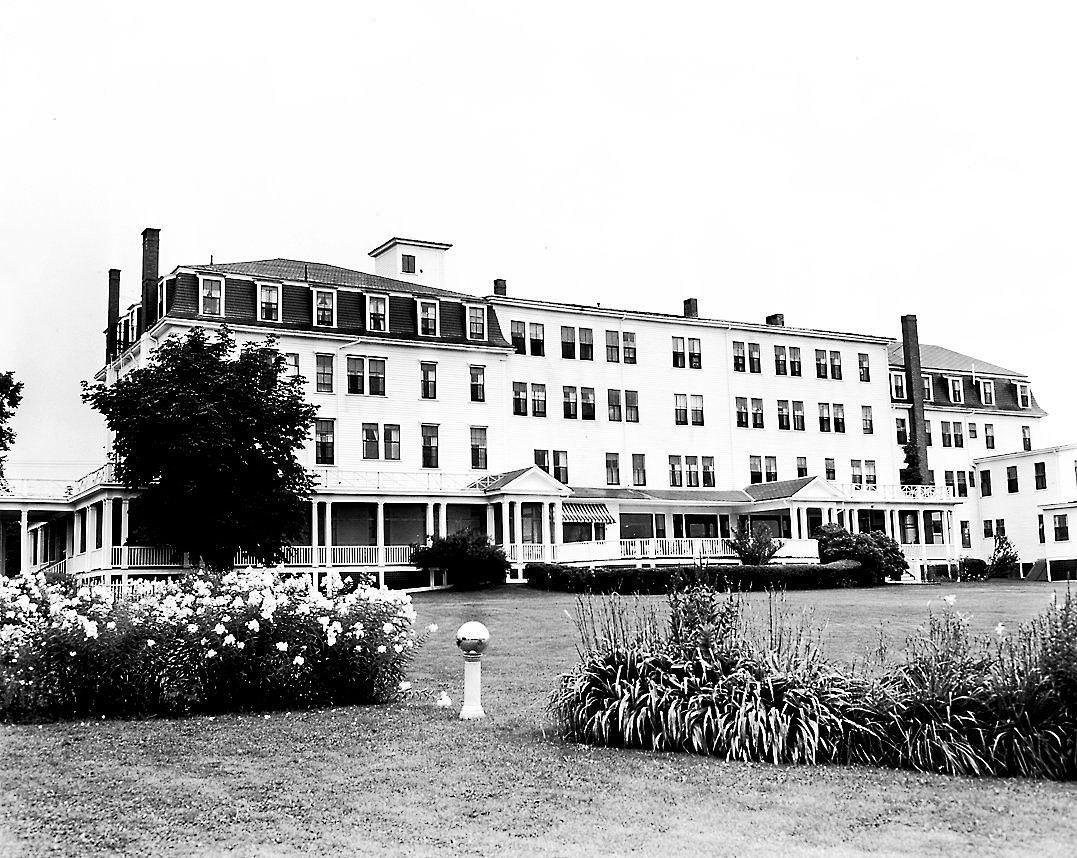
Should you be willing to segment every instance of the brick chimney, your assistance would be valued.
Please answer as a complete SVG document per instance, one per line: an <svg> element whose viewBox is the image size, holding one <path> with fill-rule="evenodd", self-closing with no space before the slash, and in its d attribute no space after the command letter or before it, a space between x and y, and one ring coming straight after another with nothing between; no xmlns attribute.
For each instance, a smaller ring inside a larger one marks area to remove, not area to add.
<svg viewBox="0 0 1077 858"><path fill-rule="evenodd" d="M494 280L494 294L497 296L507 296L507 280L498 278Z"/></svg>
<svg viewBox="0 0 1077 858"><path fill-rule="evenodd" d="M141 331L147 330L153 326L157 320L157 290L159 275L159 239L160 229L154 228L145 228L142 233L142 287L141 291L142 305L142 320Z"/></svg>
<svg viewBox="0 0 1077 858"><path fill-rule="evenodd" d="M695 298L685 298L683 304L683 314L685 318L698 318L698 300Z"/></svg>
<svg viewBox="0 0 1077 858"><path fill-rule="evenodd" d="M118 355L118 345L117 341L119 320L120 288L120 269L109 269L108 276L107 317L106 338L106 363L111 363Z"/></svg>
<svg viewBox="0 0 1077 858"><path fill-rule="evenodd" d="M765 320L766 325L784 327L785 323L784 318L784 314L780 313L768 315Z"/></svg>
<svg viewBox="0 0 1077 858"><path fill-rule="evenodd" d="M912 475L917 484L925 484L927 480L928 462L926 422L924 407L924 397L917 318L912 314L901 316L903 350L906 379L906 389L910 404L910 441L917 449L919 460L918 472Z"/></svg>

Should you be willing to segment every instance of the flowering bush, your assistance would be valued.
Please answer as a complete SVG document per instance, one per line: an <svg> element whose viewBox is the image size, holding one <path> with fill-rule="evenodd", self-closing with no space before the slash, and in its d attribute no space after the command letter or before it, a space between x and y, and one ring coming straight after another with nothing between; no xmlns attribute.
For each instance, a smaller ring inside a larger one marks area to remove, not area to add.
<svg viewBox="0 0 1077 858"><path fill-rule="evenodd" d="M415 613L408 595L365 586L330 597L311 590L304 580L284 578L272 569L248 569L218 577L192 576L162 590L138 589L128 601L113 601L109 588L80 588L73 593L47 583L39 574L0 581L0 716L10 720L46 717L127 716L389 701L407 688L403 676L411 657L426 638L412 629Z"/></svg>

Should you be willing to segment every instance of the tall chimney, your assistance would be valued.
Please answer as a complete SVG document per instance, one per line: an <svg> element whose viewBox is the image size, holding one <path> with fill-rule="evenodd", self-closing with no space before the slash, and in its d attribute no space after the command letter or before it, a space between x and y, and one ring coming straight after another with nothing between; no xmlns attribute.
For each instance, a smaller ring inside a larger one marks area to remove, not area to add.
<svg viewBox="0 0 1077 858"><path fill-rule="evenodd" d="M698 318L698 302L696 298L685 298L683 304L683 315L687 318Z"/></svg>
<svg viewBox="0 0 1077 858"><path fill-rule="evenodd" d="M497 296L507 296L507 280L498 278L494 280L494 294Z"/></svg>
<svg viewBox="0 0 1077 858"><path fill-rule="evenodd" d="M776 313L767 316L765 320L766 325L771 326L779 326L784 327L785 322L784 319L784 314L780 313Z"/></svg>
<svg viewBox="0 0 1077 858"><path fill-rule="evenodd" d="M112 362L118 355L118 345L117 341L119 320L120 288L120 269L109 269L108 277L107 318L106 339L106 364Z"/></svg>
<svg viewBox="0 0 1077 858"><path fill-rule="evenodd" d="M160 229L154 228L145 228L142 233L142 288L141 292L142 300L142 331L147 330L153 326L157 320L157 288L159 276L159 239Z"/></svg>
<svg viewBox="0 0 1077 858"><path fill-rule="evenodd" d="M901 316L902 337L907 393L911 404L910 413L910 443L914 445L918 455L919 467L909 475L919 484L927 483L928 460L926 422L924 407L924 396L917 317L912 314Z"/></svg>

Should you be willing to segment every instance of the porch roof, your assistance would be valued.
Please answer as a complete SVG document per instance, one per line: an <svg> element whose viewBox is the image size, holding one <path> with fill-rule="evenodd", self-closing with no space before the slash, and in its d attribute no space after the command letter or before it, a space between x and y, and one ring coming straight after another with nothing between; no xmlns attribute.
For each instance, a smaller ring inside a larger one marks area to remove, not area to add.
<svg viewBox="0 0 1077 858"><path fill-rule="evenodd" d="M615 524L616 520L603 503L588 503L564 502L562 508L562 521L568 523Z"/></svg>
<svg viewBox="0 0 1077 858"><path fill-rule="evenodd" d="M752 497L742 490L716 490L704 491L696 490L656 489L585 487L572 487L572 498L588 498L646 502L670 502L704 504L736 504L751 503Z"/></svg>
<svg viewBox="0 0 1077 858"><path fill-rule="evenodd" d="M791 497L795 495L817 478L813 476L795 479L750 485L745 491L753 501L762 501L779 499Z"/></svg>

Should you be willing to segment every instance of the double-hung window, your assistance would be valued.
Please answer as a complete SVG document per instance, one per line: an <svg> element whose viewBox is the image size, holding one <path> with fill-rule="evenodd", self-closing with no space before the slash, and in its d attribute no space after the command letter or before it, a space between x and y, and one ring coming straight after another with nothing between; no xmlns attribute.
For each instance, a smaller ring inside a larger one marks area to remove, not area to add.
<svg viewBox="0 0 1077 858"><path fill-rule="evenodd" d="M862 406L862 428L863 434L873 434L874 429L873 420L873 412L871 406Z"/></svg>
<svg viewBox="0 0 1077 858"><path fill-rule="evenodd" d="M280 286L276 284L264 284L258 284L259 301L258 308L258 317L260 321L266 321L275 322L280 321Z"/></svg>
<svg viewBox="0 0 1077 858"><path fill-rule="evenodd" d="M906 399L906 384L905 374L900 372L891 372L890 376L891 394L893 399L903 400Z"/></svg>
<svg viewBox="0 0 1077 858"><path fill-rule="evenodd" d="M686 367L685 339L682 337L672 337L672 366L675 368L682 368Z"/></svg>
<svg viewBox="0 0 1077 858"><path fill-rule="evenodd" d="M1017 466L1007 466L1007 487L1009 493L1017 493L1019 489L1018 469Z"/></svg>
<svg viewBox="0 0 1077 858"><path fill-rule="evenodd" d="M636 364L637 360L636 333L626 331L622 333L623 347L623 362L626 364Z"/></svg>
<svg viewBox="0 0 1077 858"><path fill-rule="evenodd" d="M386 396L386 359L368 358L367 362L368 376L368 391L369 395L380 396Z"/></svg>
<svg viewBox="0 0 1077 858"><path fill-rule="evenodd" d="M945 449L953 446L953 441L952 437L951 424L949 421L941 421L941 429L942 445Z"/></svg>
<svg viewBox="0 0 1077 858"><path fill-rule="evenodd" d="M384 458L387 460L400 460L401 454L400 425L394 424L386 424L384 427Z"/></svg>
<svg viewBox="0 0 1077 858"><path fill-rule="evenodd" d="M841 355L839 351L830 351L829 355L830 359L830 363L831 377L836 380L840 380L843 378L841 360Z"/></svg>
<svg viewBox="0 0 1077 858"><path fill-rule="evenodd" d="M992 494L992 478L991 471L985 470L980 473L980 489L982 497L990 497Z"/></svg>
<svg viewBox="0 0 1077 858"><path fill-rule="evenodd" d="M749 456L750 484L759 484L763 482L762 461L761 456Z"/></svg>
<svg viewBox="0 0 1077 858"><path fill-rule="evenodd" d="M585 387L581 387L580 391L581 415L581 420L590 420L592 421L596 419L595 399L595 393L593 388Z"/></svg>
<svg viewBox="0 0 1077 858"><path fill-rule="evenodd" d="M806 427L805 418L804 403L800 401L792 401L793 421L793 427L794 431L805 431Z"/></svg>
<svg viewBox="0 0 1077 858"><path fill-rule="evenodd" d="M802 478L808 476L808 472L807 457L797 457L796 461L797 467L797 477Z"/></svg>
<svg viewBox="0 0 1077 858"><path fill-rule="evenodd" d="M547 417L546 388L546 384L541 384L531 383L532 412L532 416L539 417Z"/></svg>
<svg viewBox="0 0 1077 858"><path fill-rule="evenodd" d="M699 487L700 483L699 464L698 456L685 456L685 463L686 485L689 487Z"/></svg>
<svg viewBox="0 0 1077 858"><path fill-rule="evenodd" d="M789 400L778 400L777 404L778 422L778 430L788 430L791 428L789 407Z"/></svg>
<svg viewBox="0 0 1077 858"><path fill-rule="evenodd" d="M932 402L934 398L933 393L934 392L932 377L929 375L922 375L923 394L924 402Z"/></svg>
<svg viewBox="0 0 1077 858"><path fill-rule="evenodd" d="M952 403L959 404L964 403L963 380L959 377L952 377L948 379L950 400Z"/></svg>
<svg viewBox="0 0 1077 858"><path fill-rule="evenodd" d="M320 393L333 393L334 356L332 354L316 354L316 391Z"/></svg>
<svg viewBox="0 0 1077 858"><path fill-rule="evenodd" d="M749 371L756 374L761 373L761 360L760 345L757 343L748 343Z"/></svg>
<svg viewBox="0 0 1077 858"><path fill-rule="evenodd" d="M954 446L957 448L964 448L964 435L963 424L960 422L954 422L953 426L954 440Z"/></svg>
<svg viewBox="0 0 1077 858"><path fill-rule="evenodd" d="M467 306L468 322L468 339L473 340L484 340L486 337L486 308L482 306Z"/></svg>
<svg viewBox="0 0 1077 858"><path fill-rule="evenodd" d="M903 446L909 444L908 426L908 422L906 418L902 417L895 418L896 434L896 440L898 444Z"/></svg>
<svg viewBox="0 0 1077 858"><path fill-rule="evenodd" d="M967 475L965 471L961 470L956 472L956 484L957 496L963 498L968 497L968 492Z"/></svg>
<svg viewBox="0 0 1077 858"><path fill-rule="evenodd" d="M527 416L528 412L527 385L525 382L513 382L513 414L517 416Z"/></svg>
<svg viewBox="0 0 1077 858"><path fill-rule="evenodd" d="M166 313L167 297L167 292L166 283L163 281L158 283L157 288L157 318L159 319L164 317Z"/></svg>
<svg viewBox="0 0 1077 858"><path fill-rule="evenodd" d="M930 420L924 420L925 434L925 446L933 446L932 425Z"/></svg>
<svg viewBox="0 0 1077 858"><path fill-rule="evenodd" d="M561 357L565 359L575 359L576 355L576 328L568 326L561 326Z"/></svg>
<svg viewBox="0 0 1077 858"><path fill-rule="evenodd" d="M827 352L824 350L817 350L815 352L815 358L817 374L817 378L822 379L828 378L828 371Z"/></svg>
<svg viewBox="0 0 1077 858"><path fill-rule="evenodd" d="M688 425L688 398L686 394L674 394L675 404L675 425Z"/></svg>
<svg viewBox="0 0 1077 858"><path fill-rule="evenodd" d="M701 346L701 341L697 338L688 338L689 368L698 369L702 369Z"/></svg>
<svg viewBox="0 0 1077 858"><path fill-rule="evenodd" d="M690 397L691 407L691 424L695 426L700 426L704 425L703 395L693 395Z"/></svg>
<svg viewBox="0 0 1077 858"><path fill-rule="evenodd" d="M335 465L335 421L331 419L318 419L315 423L315 461L317 465Z"/></svg>
<svg viewBox="0 0 1077 858"><path fill-rule="evenodd" d="M559 450L553 450L553 477L563 484L567 484L569 480L568 461L568 455L567 451Z"/></svg>
<svg viewBox="0 0 1077 858"><path fill-rule="evenodd" d="M419 334L422 336L434 337L438 335L438 305L437 301L422 300L418 300L419 318Z"/></svg>
<svg viewBox="0 0 1077 858"><path fill-rule="evenodd" d="M300 374L299 353L285 353L285 362L290 374L292 378L298 378Z"/></svg>
<svg viewBox="0 0 1077 858"><path fill-rule="evenodd" d="M1025 383L1020 383L1016 384L1018 404L1020 408L1025 409L1031 408L1031 395L1029 385Z"/></svg>
<svg viewBox="0 0 1077 858"><path fill-rule="evenodd" d="M421 398L426 399L436 399L437 393L436 370L438 364L431 362L423 362L420 364L421 370Z"/></svg>
<svg viewBox="0 0 1077 858"><path fill-rule="evenodd" d="M379 458L380 445L379 444L379 425L376 423L362 423L363 459L375 460Z"/></svg>
<svg viewBox="0 0 1077 858"><path fill-rule="evenodd" d="M368 323L368 330L374 332L385 332L388 330L387 325L387 310L388 298L385 296L378 296L372 295L367 297Z"/></svg>
<svg viewBox="0 0 1077 858"><path fill-rule="evenodd" d="M1036 490L1046 490L1047 486L1046 463L1044 462L1034 462L1035 484Z"/></svg>
<svg viewBox="0 0 1077 858"><path fill-rule="evenodd" d="M830 405L827 403L819 403L818 407L819 415L819 432L830 432L831 428Z"/></svg>
<svg viewBox="0 0 1077 858"><path fill-rule="evenodd" d="M510 339L513 347L516 353L522 355L527 355L526 340L526 324L522 321L511 320L510 323Z"/></svg>
<svg viewBox="0 0 1077 858"><path fill-rule="evenodd" d="M749 428L749 420L748 401L747 397L736 397L735 401L736 411L736 425L740 428Z"/></svg>
<svg viewBox="0 0 1077 858"><path fill-rule="evenodd" d="M439 427L435 424L424 424L421 426L422 442L422 466L425 468L439 468Z"/></svg>
<svg viewBox="0 0 1077 858"><path fill-rule="evenodd" d="M315 315L314 322L316 326L325 327L332 327L336 325L336 294L334 290L314 289L314 311Z"/></svg>
<svg viewBox="0 0 1077 858"><path fill-rule="evenodd" d="M990 380L980 380L980 391L982 404L985 406L995 406L995 392L994 381Z"/></svg>
<svg viewBox="0 0 1077 858"><path fill-rule="evenodd" d="M536 449L534 452L534 461L536 466L546 473L550 473L550 455L548 450L542 449Z"/></svg>
<svg viewBox="0 0 1077 858"><path fill-rule="evenodd" d="M845 433L845 424L844 405L835 403L833 406L834 426L834 431L837 433Z"/></svg>
<svg viewBox="0 0 1077 858"><path fill-rule="evenodd" d="M614 389L608 389L608 419L612 422L621 422L622 416L621 391Z"/></svg>
<svg viewBox="0 0 1077 858"><path fill-rule="evenodd" d="M772 456L765 456L765 482L775 482L778 480L777 461L776 457Z"/></svg>
<svg viewBox="0 0 1077 858"><path fill-rule="evenodd" d="M752 428L764 428L764 419L763 400L760 398L751 398L752 422Z"/></svg>
<svg viewBox="0 0 1077 858"><path fill-rule="evenodd" d="M408 274L416 274L416 259L414 254L401 254L401 273Z"/></svg>
<svg viewBox="0 0 1077 858"><path fill-rule="evenodd" d="M852 459L850 463L851 467L851 480L853 485L863 485L863 472L862 461L859 459Z"/></svg>
<svg viewBox="0 0 1077 858"><path fill-rule="evenodd" d="M632 456L632 478L634 486L646 486L646 478L645 454L635 452Z"/></svg>
<svg viewBox="0 0 1077 858"><path fill-rule="evenodd" d="M224 280L220 278L200 278L200 314L219 316L223 315L223 300Z"/></svg>
<svg viewBox="0 0 1077 858"><path fill-rule="evenodd" d="M544 325L540 323L530 323L529 327L530 347L532 356L542 356L545 354L544 347Z"/></svg>
<svg viewBox="0 0 1077 858"><path fill-rule="evenodd" d="M470 388L470 398L472 402L485 402L485 370L484 366L469 366Z"/></svg>
<svg viewBox="0 0 1077 858"><path fill-rule="evenodd" d="M620 338L617 331L606 330L605 334L606 342L606 358L607 362L620 362Z"/></svg>
<svg viewBox="0 0 1077 858"><path fill-rule="evenodd" d="M584 360L593 361L593 333L592 329L586 328L579 328L579 359Z"/></svg>
<svg viewBox="0 0 1077 858"><path fill-rule="evenodd" d="M789 347L789 363L790 375L794 377L798 377L802 376L802 370L801 349L798 347Z"/></svg>
<svg viewBox="0 0 1077 858"><path fill-rule="evenodd" d="M578 405L577 388L574 386L563 386L563 417L566 419L577 419L578 413Z"/></svg>
<svg viewBox="0 0 1077 858"><path fill-rule="evenodd" d="M986 449L995 449L995 441L994 428L993 424L985 423L984 428L985 443Z"/></svg>
<svg viewBox="0 0 1077 858"><path fill-rule="evenodd" d="M858 353L859 378L861 382L870 382L871 378L870 371L870 356L866 353Z"/></svg>
<svg viewBox="0 0 1077 858"><path fill-rule="evenodd" d="M363 357L347 356L347 392L350 394L363 394L365 387L364 381L365 371L365 361Z"/></svg>
<svg viewBox="0 0 1077 858"><path fill-rule="evenodd" d="M1022 442L1023 450L1027 452L1032 450L1032 446L1031 431L1029 426L1022 426Z"/></svg>
<svg viewBox="0 0 1077 858"><path fill-rule="evenodd" d="M779 345L774 345L774 352L775 374L781 376L788 375L787 351L785 346Z"/></svg>
<svg viewBox="0 0 1077 858"><path fill-rule="evenodd" d="M701 460L702 462L702 483L704 487L714 487L716 483L715 476L714 456L703 456Z"/></svg>
<svg viewBox="0 0 1077 858"><path fill-rule="evenodd" d="M736 372L745 372L747 368L746 365L746 355L744 342L738 341L733 341L733 370Z"/></svg>
<svg viewBox="0 0 1077 858"><path fill-rule="evenodd" d="M1068 514L1056 514L1053 516L1054 526L1054 542L1064 542L1069 540L1068 518Z"/></svg>
<svg viewBox="0 0 1077 858"><path fill-rule="evenodd" d="M471 456L471 465L472 469L487 469L487 427L470 427Z"/></svg>
<svg viewBox="0 0 1077 858"><path fill-rule="evenodd" d="M619 465L619 453L605 453L606 471L606 481L607 485L616 486L620 484Z"/></svg>
<svg viewBox="0 0 1077 858"><path fill-rule="evenodd" d="M825 479L829 481L836 481L836 466L834 458L826 458L824 461L824 465Z"/></svg>
<svg viewBox="0 0 1077 858"><path fill-rule="evenodd" d="M876 461L868 459L870 460L865 460L865 480L867 485L877 485Z"/></svg>
<svg viewBox="0 0 1077 858"><path fill-rule="evenodd" d="M625 390L624 394L625 402L625 418L626 422L639 423L639 402L638 391L632 390Z"/></svg>
<svg viewBox="0 0 1077 858"><path fill-rule="evenodd" d="M671 455L668 457L669 465L669 482L671 487L681 487L683 484L683 476L681 460L681 456L677 455Z"/></svg>

